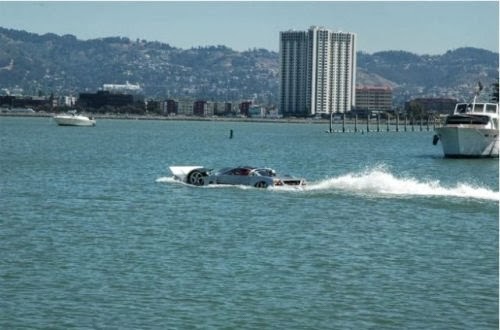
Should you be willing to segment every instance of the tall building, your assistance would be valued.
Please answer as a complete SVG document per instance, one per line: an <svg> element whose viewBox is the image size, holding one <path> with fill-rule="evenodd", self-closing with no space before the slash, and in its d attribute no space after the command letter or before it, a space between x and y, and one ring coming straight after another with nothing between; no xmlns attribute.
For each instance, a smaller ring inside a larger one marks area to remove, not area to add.
<svg viewBox="0 0 500 330"><path fill-rule="evenodd" d="M356 50L355 41L356 37L354 33L337 32L317 27L312 27L307 31L290 31L280 32L280 109L284 116L307 116L337 112L343 113L351 110L355 103Z"/></svg>

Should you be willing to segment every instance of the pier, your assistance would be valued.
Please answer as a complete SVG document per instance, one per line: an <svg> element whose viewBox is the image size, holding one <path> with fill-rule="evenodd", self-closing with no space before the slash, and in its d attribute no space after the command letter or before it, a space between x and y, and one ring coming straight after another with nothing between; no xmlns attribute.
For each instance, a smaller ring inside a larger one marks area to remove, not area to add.
<svg viewBox="0 0 500 330"><path fill-rule="evenodd" d="M333 115L330 121L330 127L327 133L359 133L382 132L405 132L426 131L430 131L442 126L440 117L430 116L411 117L398 115L391 116L389 115L382 116L379 114L374 118L367 117L360 120L357 115L347 120L345 114L342 114L342 118L339 120L333 120Z"/></svg>

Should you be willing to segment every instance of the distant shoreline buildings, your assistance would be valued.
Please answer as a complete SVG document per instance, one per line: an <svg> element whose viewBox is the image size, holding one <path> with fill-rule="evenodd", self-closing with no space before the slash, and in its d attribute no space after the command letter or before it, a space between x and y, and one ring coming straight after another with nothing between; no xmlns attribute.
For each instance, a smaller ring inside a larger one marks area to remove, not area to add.
<svg viewBox="0 0 500 330"><path fill-rule="evenodd" d="M288 31L280 32L280 84L279 109L284 116L311 116L334 113L345 113L350 111L355 107L356 65L356 34L347 32L334 32L323 27L312 26L308 31Z"/></svg>
<svg viewBox="0 0 500 330"><path fill-rule="evenodd" d="M396 84L386 84L383 80L362 78L366 68L360 69L358 79L365 84L357 85L356 77L357 65L357 34L349 32L336 32L323 27L313 26L304 31L287 30L279 33L279 55L269 58L274 62L271 66L273 84L268 85L268 92L272 97L261 98L255 93L241 93L227 94L221 92L214 97L206 91L197 93L196 89L186 95L180 89L166 90L150 98L145 95L146 88L142 85L127 82L121 84L117 83L117 79L109 79L116 83L104 84L92 93L87 86L80 94L75 87L67 95L47 94L41 89L31 89L31 95L26 95L20 86L0 88L0 112L7 113L31 108L35 111L63 111L73 108L94 113L111 113L154 114L166 116L225 117L244 117L267 118L294 117L325 117L331 114L347 114L347 116L370 116L381 113L407 113L417 117L427 113L438 113L445 114L453 110L456 96L461 93L450 94L443 90L434 91L430 97L414 97L410 91L405 96L405 102L397 101L397 107L393 106L393 92L401 87ZM177 72L163 79L178 79L186 73L189 82L195 81L196 71L191 72L187 71ZM218 82L226 81L226 91L235 89L224 76L220 76ZM208 91L216 81L204 79L203 82ZM221 49L217 48L211 50L221 56L225 56ZM14 62L10 61L9 70L14 67ZM248 82L238 88L246 89ZM498 100L498 82L495 93ZM396 52L396 56L401 56L400 52ZM362 60L364 54L358 54ZM252 72L247 72L249 78Z"/></svg>

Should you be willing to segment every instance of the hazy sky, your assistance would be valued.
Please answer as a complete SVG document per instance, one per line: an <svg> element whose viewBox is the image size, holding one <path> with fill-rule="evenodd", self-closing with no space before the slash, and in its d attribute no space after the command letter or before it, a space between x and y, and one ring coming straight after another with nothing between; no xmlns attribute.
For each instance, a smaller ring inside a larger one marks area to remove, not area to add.
<svg viewBox="0 0 500 330"><path fill-rule="evenodd" d="M200 46L224 45L239 51L254 48L262 48L279 51L279 32L291 29L305 30L314 25L323 26L333 30L357 33L357 49L371 53L383 50L403 50L421 54L442 54L448 50L466 46L481 48L499 52L499 1L493 1L318 1L257 1L235 2L231 1L171 2L124 2L120 1L106 2L7 2L0 0L0 26L41 34L49 32L59 34L73 34L79 39L89 39L113 36L125 36L134 40L138 38L150 41L160 41L183 49Z"/></svg>

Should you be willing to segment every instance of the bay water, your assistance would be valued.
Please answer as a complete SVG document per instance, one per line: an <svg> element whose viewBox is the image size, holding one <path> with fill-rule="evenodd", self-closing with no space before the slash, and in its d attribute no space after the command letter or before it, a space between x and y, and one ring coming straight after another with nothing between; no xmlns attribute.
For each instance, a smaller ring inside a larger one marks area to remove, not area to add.
<svg viewBox="0 0 500 330"><path fill-rule="evenodd" d="M327 134L327 125L230 122L99 120L93 128L59 127L51 119L0 117L0 329L488 329L498 329L499 159L444 159L440 145L432 146L433 131ZM192 187L173 180L167 166L198 165L214 168L243 165L272 167L279 173L303 177L309 182L305 188L279 188L261 189L239 186Z"/></svg>

